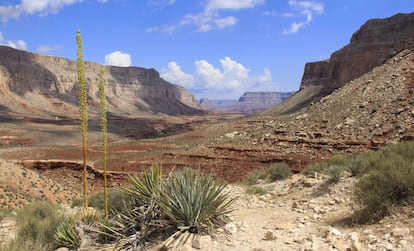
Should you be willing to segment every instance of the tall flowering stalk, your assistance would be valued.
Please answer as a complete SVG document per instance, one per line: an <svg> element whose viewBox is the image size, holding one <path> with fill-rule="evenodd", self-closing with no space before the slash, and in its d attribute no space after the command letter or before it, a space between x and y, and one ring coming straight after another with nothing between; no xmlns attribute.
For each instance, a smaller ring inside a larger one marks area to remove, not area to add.
<svg viewBox="0 0 414 251"><path fill-rule="evenodd" d="M77 50L77 66L79 89L79 101L80 107L79 114L80 112L81 132L82 137L83 159L83 189L84 203L83 205L86 210L88 207L88 200L87 177L87 167L86 154L87 148L86 144L87 138L88 116L87 111L87 92L86 83L85 70L82 49L82 42L80 30L77 30L76 36Z"/></svg>
<svg viewBox="0 0 414 251"><path fill-rule="evenodd" d="M108 215L108 202L107 169L106 171L107 163L107 122L106 111L105 94L104 81L105 83L104 76L104 67L105 66L101 65L99 77L99 86L100 106L101 128L102 135L103 157L103 161L104 183L104 206L105 216L107 219Z"/></svg>

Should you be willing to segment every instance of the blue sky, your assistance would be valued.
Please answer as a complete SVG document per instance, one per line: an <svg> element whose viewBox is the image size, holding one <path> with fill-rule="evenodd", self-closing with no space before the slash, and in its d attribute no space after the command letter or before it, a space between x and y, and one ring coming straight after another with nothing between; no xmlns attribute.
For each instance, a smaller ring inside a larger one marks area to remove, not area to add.
<svg viewBox="0 0 414 251"><path fill-rule="evenodd" d="M75 34L77 29L81 29L85 60L104 64L124 66L135 66L157 69L162 77L175 84L183 85L198 98L237 98L247 91L293 91L298 90L305 63L329 58L330 54L346 45L354 32L368 19L389 17L397 13L409 13L414 11L414 1L410 0L261 0L64 0L0 0L0 44L43 54L75 59L76 55Z"/></svg>

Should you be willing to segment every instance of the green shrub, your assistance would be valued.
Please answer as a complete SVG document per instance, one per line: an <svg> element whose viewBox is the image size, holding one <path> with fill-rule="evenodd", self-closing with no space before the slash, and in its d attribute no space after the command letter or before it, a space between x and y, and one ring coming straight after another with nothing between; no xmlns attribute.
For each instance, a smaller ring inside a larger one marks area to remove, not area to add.
<svg viewBox="0 0 414 251"><path fill-rule="evenodd" d="M317 162L319 163L315 163L310 166L302 171L302 174L307 177L314 177L315 175L315 173L324 173L328 166L329 165L325 162Z"/></svg>
<svg viewBox="0 0 414 251"><path fill-rule="evenodd" d="M250 186L255 185L259 183L259 180L265 180L269 182L273 182L279 180L285 179L291 175L292 173L287 164L285 163L276 163L267 168L268 169L254 170L250 172L249 172L244 180L244 183L248 186Z"/></svg>
<svg viewBox="0 0 414 251"><path fill-rule="evenodd" d="M329 177L329 181L334 182L332 183L337 183L339 182L345 168L344 166L336 165L331 165L326 169L326 173Z"/></svg>
<svg viewBox="0 0 414 251"><path fill-rule="evenodd" d="M62 222L64 218L59 207L55 205L45 202L35 202L24 207L17 211L17 216L16 216L18 227L17 237L15 241L15 245L30 245L39 246L46 250L53 248L54 246L53 236L56 230L58 225Z"/></svg>
<svg viewBox="0 0 414 251"><path fill-rule="evenodd" d="M328 165L335 166L333 165L340 166L346 166L349 158L349 156L346 156L342 154L335 154L331 156L328 162L330 164Z"/></svg>
<svg viewBox="0 0 414 251"><path fill-rule="evenodd" d="M274 164L267 170L268 174L268 179L272 182L279 180L282 180L288 178L292 173L287 164L285 163L278 163Z"/></svg>
<svg viewBox="0 0 414 251"><path fill-rule="evenodd" d="M268 191L264 187L255 185L253 185L246 188L246 193L250 194L263 195L267 193Z"/></svg>
<svg viewBox="0 0 414 251"><path fill-rule="evenodd" d="M80 246L81 242L81 239L76 229L76 222L74 218L72 217L68 217L63 221L61 222L56 231L54 234L54 239L57 246L62 247L66 247L72 249L76 249Z"/></svg>
<svg viewBox="0 0 414 251"><path fill-rule="evenodd" d="M259 179L260 175L264 172L260 172L259 170L255 170L248 173L243 181L246 185L251 186L257 184L260 178Z"/></svg>
<svg viewBox="0 0 414 251"><path fill-rule="evenodd" d="M78 198L74 198L71 205L72 208L77 207L83 206L83 199Z"/></svg>
<svg viewBox="0 0 414 251"><path fill-rule="evenodd" d="M37 251L43 251L48 250L47 247L46 247L39 243L34 243L30 241L18 239L15 239L1 246L0 247L0 251L20 251L24 250Z"/></svg>
<svg viewBox="0 0 414 251"><path fill-rule="evenodd" d="M115 188L108 190L108 209L109 213L115 213L124 209L124 208L129 206L129 204L133 203L134 197L133 197L123 189L119 188ZM95 193L89 196L89 206L90 206L98 210L104 210L104 193L102 192L98 192L100 193Z"/></svg>
<svg viewBox="0 0 414 251"><path fill-rule="evenodd" d="M214 228L222 226L229 221L227 215L231 210L231 206L234 200L230 198L228 194L223 191L226 185L215 180L209 175L202 175L199 171L191 169L186 169L173 173L167 178L163 178L162 173L162 169L158 165L153 165L152 169L143 173L142 177L128 177L131 183L131 187L125 190L135 198L132 205L119 212L114 219L114 223L110 226L106 225L106 232L111 232L115 236L137 238L136 243L144 244L149 241L154 241L154 238L173 236L187 232L202 233L213 231Z"/></svg>
<svg viewBox="0 0 414 251"><path fill-rule="evenodd" d="M371 170L365 176L361 177L355 186L353 195L353 199L359 207L359 210L355 212L354 217L355 220L362 223L369 222L374 222L379 220L386 215L390 213L394 207L406 204L413 204L414 194L414 164L412 151L414 149L412 144L403 143L397 145L385 148L377 153L377 160Z"/></svg>

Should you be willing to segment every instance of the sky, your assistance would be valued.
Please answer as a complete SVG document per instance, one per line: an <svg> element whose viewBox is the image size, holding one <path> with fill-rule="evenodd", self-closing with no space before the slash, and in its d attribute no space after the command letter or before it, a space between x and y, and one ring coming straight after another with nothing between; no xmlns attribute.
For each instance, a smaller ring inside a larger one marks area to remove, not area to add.
<svg viewBox="0 0 414 251"><path fill-rule="evenodd" d="M297 91L299 87L305 63L327 59L335 51L346 45L354 32L370 18L386 18L398 13L410 13L414 11L414 0L243 0L0 0L0 44L45 55L57 56L76 60L76 30L80 30L82 35L84 60L107 65L144 67L156 69L164 79L174 84L182 85L197 98L222 99L238 99L245 91Z"/></svg>

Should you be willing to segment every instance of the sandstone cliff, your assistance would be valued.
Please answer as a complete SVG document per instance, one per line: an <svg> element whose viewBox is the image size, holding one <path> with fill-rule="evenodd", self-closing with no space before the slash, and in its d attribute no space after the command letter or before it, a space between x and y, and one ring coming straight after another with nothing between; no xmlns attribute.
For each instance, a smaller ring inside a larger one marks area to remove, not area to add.
<svg viewBox="0 0 414 251"><path fill-rule="evenodd" d="M199 103L203 107L208 110L212 110L224 112L250 114L260 112L265 110L282 102L291 95L294 93L290 92L246 92L237 100L215 100L201 99Z"/></svg>
<svg viewBox="0 0 414 251"><path fill-rule="evenodd" d="M300 87L300 91L291 97L287 103L273 111L275 113L287 113L295 111L304 107L326 95L338 88L370 71L377 66L381 65L388 59L394 56L405 49L410 48L414 45L414 13L408 14L398 14L388 18L382 19L375 19L367 21L360 29L353 34L349 44L332 54L329 60L307 63L305 67Z"/></svg>
<svg viewBox="0 0 414 251"><path fill-rule="evenodd" d="M37 54L18 50L4 46L0 46L0 95L2 95L1 105L9 110L21 113L27 113L58 116L69 116L77 113L78 99L77 70L75 61L57 57L42 56ZM160 113L172 115L193 114L202 113L192 94L187 93L184 87L173 85L159 77L159 73L153 69L147 69L136 67L123 67L105 66L105 72L107 109L110 114L118 116L137 116ZM88 102L92 115L99 110L98 81L99 63L85 62L85 69L89 98Z"/></svg>

